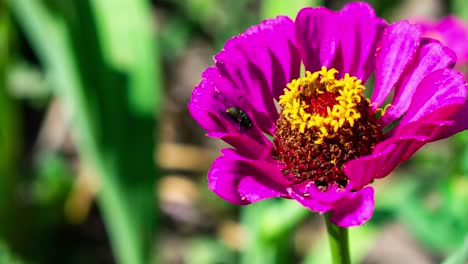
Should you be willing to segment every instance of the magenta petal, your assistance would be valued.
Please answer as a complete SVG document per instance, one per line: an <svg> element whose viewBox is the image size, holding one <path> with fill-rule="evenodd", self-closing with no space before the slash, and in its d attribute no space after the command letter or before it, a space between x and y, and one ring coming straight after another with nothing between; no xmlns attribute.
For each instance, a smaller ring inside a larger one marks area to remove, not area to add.
<svg viewBox="0 0 468 264"><path fill-rule="evenodd" d="M271 188L256 178L252 176L246 176L241 179L238 186L238 191L241 196L251 203L259 201L265 199L277 197L284 197L287 195L282 191L277 189Z"/></svg>
<svg viewBox="0 0 468 264"><path fill-rule="evenodd" d="M449 49L441 44L436 42L432 42L422 46L418 52L417 56L413 60L407 68L396 88L394 98L391 104L391 106L385 114L380 120L381 124L385 126L396 120L405 113L410 105L416 89L420 83L428 74L437 70L449 67L453 67L456 61L456 55Z"/></svg>
<svg viewBox="0 0 468 264"><path fill-rule="evenodd" d="M376 46L383 32L384 27L387 25L385 21L377 17L372 7L365 3L349 3L339 13L339 21L335 22L340 24L340 47L342 52L343 66L342 72L355 76L365 82L375 68L375 52Z"/></svg>
<svg viewBox="0 0 468 264"><path fill-rule="evenodd" d="M387 175L399 164L407 159L416 151L425 144L443 136L451 132L455 121L450 119L458 112L460 108L466 101L466 84L461 73L454 70L445 68L434 71L430 73L423 67L417 69L422 71L421 76L426 75L424 79L420 82L414 92L409 91L406 96L411 98L410 104L404 116L396 127L386 135L388 139L376 145L371 155L358 158L350 161L345 164L344 170L354 188L359 189L368 184L375 178L381 178ZM398 101L400 107L404 108L405 103L401 100L408 100L405 98ZM442 60L442 65L450 61L450 56L446 56L447 60ZM401 92L397 97L403 96L404 92ZM438 65L436 60L432 65ZM415 84L406 83L411 86Z"/></svg>
<svg viewBox="0 0 468 264"><path fill-rule="evenodd" d="M222 156L218 158L214 161L210 170L208 173L208 188L222 198L227 201L236 204L243 205L251 203L240 196L237 189L237 185L242 178L252 173L250 168L243 167L238 165L235 161Z"/></svg>
<svg viewBox="0 0 468 264"><path fill-rule="evenodd" d="M230 81L220 75L216 68L208 68L202 75L202 82L193 90L192 97L188 105L189 112L192 116L204 129L208 131L208 135L218 137L229 135L236 135L239 140L227 142L239 149L246 149L254 141L258 142L252 146L260 145L267 146L271 146L271 142L265 137L262 131L257 125L260 121L254 116L255 110L250 110L252 108L240 90L235 87ZM251 118L253 123L252 127L245 129L239 126L239 124L228 115L226 113L226 109L230 107L236 107L241 109L246 112Z"/></svg>
<svg viewBox="0 0 468 264"><path fill-rule="evenodd" d="M274 123L278 116L276 108L273 102L273 96L268 86L266 77L256 68L249 61L243 53L242 48L242 38L239 36L228 41L222 51L215 56L215 63L217 68L222 76L228 79L244 94L245 98L249 100L250 104L255 106L255 111L252 116L258 120L262 120L260 124L261 129L271 134L274 130Z"/></svg>
<svg viewBox="0 0 468 264"><path fill-rule="evenodd" d="M257 168L259 173L257 174L262 176L261 179L264 182L273 184L271 188L277 188L277 186L287 186L292 183L286 179L281 172L279 164L276 160L266 159L252 159L243 155L240 151L231 149L224 149L221 151L224 156L229 158L233 160L237 160L238 162L250 167Z"/></svg>
<svg viewBox="0 0 468 264"><path fill-rule="evenodd" d="M276 99L283 94L283 90L290 81L299 77L300 65L300 59L296 44L295 27L294 23L289 17L283 16L278 16L277 18L263 21L260 25L251 27L246 31L243 43L243 50L251 63L257 67L266 78L269 88Z"/></svg>
<svg viewBox="0 0 468 264"><path fill-rule="evenodd" d="M274 123L278 117L278 113L275 105L273 99L281 94L287 83L293 78L297 78L299 74L300 62L298 52L295 46L294 33L294 24L289 18L281 16L276 18L263 21L260 25L253 26L244 33L237 36L227 41L223 50L215 56L215 64L221 74L233 82L238 88L242 90L246 97L257 110L254 114L256 118L263 121L259 125L265 132L272 133L274 129Z"/></svg>
<svg viewBox="0 0 468 264"><path fill-rule="evenodd" d="M207 136L221 139L235 148L241 156L251 159L263 160L270 156L272 146L272 142L267 140L264 144L259 143L247 135L243 134L221 133L212 132L207 134Z"/></svg>
<svg viewBox="0 0 468 264"><path fill-rule="evenodd" d="M298 14L295 21L296 27L296 33L298 49L306 69L312 72L319 71L323 65L330 68L338 49L339 43L339 39L336 34L339 30L337 22L338 14L326 8L319 7L317 8L303 8Z"/></svg>
<svg viewBox="0 0 468 264"><path fill-rule="evenodd" d="M197 122L207 131L226 132L237 133L238 130L236 122L226 114L227 107L236 107L250 113L250 105L242 91L236 87L227 79L220 75L217 69L212 67L205 70L202 74L202 80L199 85L195 87L192 93L192 97L188 105L189 111ZM222 116L221 120L213 120L213 116Z"/></svg>
<svg viewBox="0 0 468 264"><path fill-rule="evenodd" d="M415 53L419 45L421 37L421 28L417 25L408 23L407 21L403 21L394 23L386 28L379 47L377 48L376 63L376 77L374 91L371 99L373 109L378 108L385 100L401 76L406 66L411 60Z"/></svg>
<svg viewBox="0 0 468 264"><path fill-rule="evenodd" d="M360 189L377 178L383 178L392 172L398 165L406 160L425 144L433 140L444 128L452 125L454 121L427 122L419 121L407 125L399 129L396 134L388 139L381 142L376 145L371 155L361 157L347 162L344 167L344 171L350 181L350 183L354 189Z"/></svg>
<svg viewBox="0 0 468 264"><path fill-rule="evenodd" d="M468 103L466 100L464 103L455 115L454 115L449 119L454 122L451 125L443 127L438 133L432 140L434 141L438 140L443 139L461 131L468 130Z"/></svg>
<svg viewBox="0 0 468 264"><path fill-rule="evenodd" d="M416 121L397 128L394 132L390 139L394 138L405 137L409 137L422 136L430 140L436 136L440 132L438 131L444 128L444 127L454 125L454 120L435 121L437 120L425 121L419 120L421 121Z"/></svg>
<svg viewBox="0 0 468 264"><path fill-rule="evenodd" d="M374 69L375 61L374 52L386 22L376 16L374 11L367 3L349 3L340 12L334 12L324 8L305 8L300 11L296 19L296 27L298 47L306 69L312 72L319 70L323 66L330 68L336 68L339 72L339 77L347 73L365 81Z"/></svg>
<svg viewBox="0 0 468 264"><path fill-rule="evenodd" d="M340 226L345 228L360 225L367 221L372 217L374 209L374 191L372 187L367 187L355 193L350 193L347 198L340 201L340 204L335 207L329 220L336 225Z"/></svg>
<svg viewBox="0 0 468 264"><path fill-rule="evenodd" d="M374 150L372 154L368 156L364 156L347 162L344 167L344 171L350 182L353 188L358 190L368 184L372 182L374 178L383 175L388 175L399 163L399 158L393 158L392 160L388 160L389 156L391 156L392 152L396 147L393 145L387 145L379 151Z"/></svg>
<svg viewBox="0 0 468 264"><path fill-rule="evenodd" d="M303 193L296 192L298 191L290 188L289 187L288 192L290 197L294 199L298 202L303 206L315 212L321 212L321 213L330 211L334 207L331 205L329 205L321 203L312 197L310 196L306 196L305 197Z"/></svg>
<svg viewBox="0 0 468 264"><path fill-rule="evenodd" d="M445 120L447 121L433 121L429 122L421 121L413 122L405 126L400 128L395 134L394 138L390 139L389 142L393 141L398 142L402 138L406 138L405 146L399 148L403 151L397 152L398 158L400 163L405 161L411 157L417 150L427 143L433 141L440 136L440 134L447 130L449 127L453 126L454 121ZM381 178L387 175L378 175L377 178ZM402 143L396 143L400 145Z"/></svg>
<svg viewBox="0 0 468 264"><path fill-rule="evenodd" d="M441 69L429 74L419 85L411 101L411 103L405 115L400 122L398 126L403 126L408 123L419 120L433 112L437 109L445 107L445 111L438 115L438 120L444 120L454 115L465 101L467 94L465 81L462 74L452 69ZM457 106L459 107L446 107L451 105Z"/></svg>
<svg viewBox="0 0 468 264"><path fill-rule="evenodd" d="M263 199L281 196L288 196L284 187L268 178L276 175L279 171L275 171L273 166L263 161L259 161L242 159L236 159L240 156L230 149L222 149L224 155L215 160L208 174L208 188L224 199L235 204L243 205Z"/></svg>
<svg viewBox="0 0 468 264"><path fill-rule="evenodd" d="M305 182L307 183L298 184L291 187L292 191L299 194L308 197L312 197L309 199L313 199L322 204L330 205L333 204L347 196L351 188L349 186L345 189L340 188L336 185L329 186L325 192L320 191L312 182Z"/></svg>
<svg viewBox="0 0 468 264"><path fill-rule="evenodd" d="M347 162L344 167L344 171L350 181L353 188L358 190L370 183L377 178L383 178L392 172L400 163L404 161L418 149L429 141L429 137L422 135L416 135L410 136L393 137L377 144L371 155L361 157Z"/></svg>

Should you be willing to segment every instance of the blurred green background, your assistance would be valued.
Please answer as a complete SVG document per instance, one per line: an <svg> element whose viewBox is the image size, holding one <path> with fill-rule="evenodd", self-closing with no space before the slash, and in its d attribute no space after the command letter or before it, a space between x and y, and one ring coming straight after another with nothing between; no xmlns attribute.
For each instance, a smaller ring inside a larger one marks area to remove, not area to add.
<svg viewBox="0 0 468 264"><path fill-rule="evenodd" d="M224 144L204 137L204 131L189 117L186 105L202 71L212 63L212 57L223 45L226 40L265 18L287 13L292 19L301 7L324 5L334 9L340 9L347 1L216 0L0 0L0 263L119 263L128 264L151 263L305 263L330 263L323 223L319 215L311 213L291 200L270 200L244 207L232 206L207 190L206 172ZM376 209L374 217L366 225L350 230L353 263L468 263L468 133L461 133L452 138L427 146L390 176L374 183L376 190ZM379 15L390 21L404 18L441 17L452 12L468 19L468 5L462 0L444 1L420 0L404 1L370 1Z"/></svg>

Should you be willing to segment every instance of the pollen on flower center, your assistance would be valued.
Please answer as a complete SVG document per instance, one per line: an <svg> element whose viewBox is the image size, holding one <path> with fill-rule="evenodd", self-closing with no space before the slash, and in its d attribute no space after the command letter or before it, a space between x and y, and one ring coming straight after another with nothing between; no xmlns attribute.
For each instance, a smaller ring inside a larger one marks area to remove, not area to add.
<svg viewBox="0 0 468 264"><path fill-rule="evenodd" d="M281 113L276 125L274 140L276 146L274 154L283 165L283 173L289 181L300 182L307 180L313 181L320 189L325 190L332 184L337 184L342 187L346 186L348 181L343 171L343 166L347 161L370 153L375 145L380 140L382 133L380 125L376 122L376 118L369 106L369 102L361 95L364 88L360 80L346 73L342 79L336 79L337 70L323 68L319 71L312 73L306 71L306 76L291 81L284 90L284 94L280 97L279 104L281 108Z"/></svg>

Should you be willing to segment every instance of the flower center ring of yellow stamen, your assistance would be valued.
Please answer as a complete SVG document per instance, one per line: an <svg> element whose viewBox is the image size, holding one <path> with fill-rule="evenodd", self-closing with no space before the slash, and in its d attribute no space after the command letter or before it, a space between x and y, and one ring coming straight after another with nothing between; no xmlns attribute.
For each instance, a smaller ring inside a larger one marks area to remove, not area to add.
<svg viewBox="0 0 468 264"><path fill-rule="evenodd" d="M322 191L326 191L329 186L336 185L341 188L347 187L348 179L343 170L345 163L350 160L369 154L382 136L382 129L376 118L375 113L370 107L370 103L362 94L364 87L359 79L346 74L340 79L334 78L338 70L322 68L321 70L313 73L307 71L305 76L291 81L284 90L284 94L280 98L281 113L277 120L273 140L275 144L272 155L282 164L282 172L286 179L294 183L302 182L308 180L312 182Z"/></svg>
<svg viewBox="0 0 468 264"><path fill-rule="evenodd" d="M362 91L365 89L360 80L353 76L347 74L341 79L336 80L335 75L338 71L333 68L329 70L323 66L321 70L313 73L307 71L306 76L291 81L284 90L284 94L280 96L279 104L282 108L282 113L286 119L291 125L292 130L298 129L303 134L306 130L314 130L317 137L314 142L318 144L322 143L325 138L331 138L335 137L338 131L346 123L353 127L356 120L360 118L361 114L357 108L362 99ZM319 106L313 104L319 104Z"/></svg>

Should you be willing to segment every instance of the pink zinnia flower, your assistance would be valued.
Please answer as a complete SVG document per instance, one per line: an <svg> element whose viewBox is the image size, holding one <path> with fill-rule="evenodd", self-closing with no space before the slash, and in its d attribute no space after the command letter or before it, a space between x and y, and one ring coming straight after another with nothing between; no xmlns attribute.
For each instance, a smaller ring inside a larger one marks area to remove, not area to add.
<svg viewBox="0 0 468 264"><path fill-rule="evenodd" d="M468 49L467 45L468 41L468 24L464 21L452 15L443 18L439 20L433 21L421 19L417 20L417 22L421 27L423 32L423 36L433 38L439 40L442 44L446 45L450 48L456 53L457 57L457 68L466 74L468 74Z"/></svg>
<svg viewBox="0 0 468 264"><path fill-rule="evenodd" d="M222 156L215 160L208 174L208 187L223 199L235 204L244 205L268 198L279 197L294 199L314 212L331 212L331 222L342 227L360 225L371 218L374 208L374 191L370 185L374 179L385 177L426 143L447 137L468 127L463 118L466 114L466 84L462 74L452 69L456 60L454 52L437 41L422 37L421 26L404 21L388 24L376 15L373 9L365 3L350 3L338 12L323 8L303 8L294 22L284 15L264 21L227 41L223 50L214 57L215 66L204 70L201 82L194 90L188 106L192 117L208 132L207 136L222 139L233 147L221 150ZM375 72L375 83L372 96L367 100L362 93L364 83ZM301 62L307 73L300 77ZM383 104L392 93L390 104Z"/></svg>

